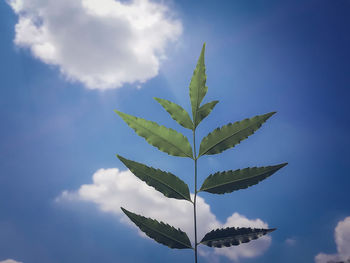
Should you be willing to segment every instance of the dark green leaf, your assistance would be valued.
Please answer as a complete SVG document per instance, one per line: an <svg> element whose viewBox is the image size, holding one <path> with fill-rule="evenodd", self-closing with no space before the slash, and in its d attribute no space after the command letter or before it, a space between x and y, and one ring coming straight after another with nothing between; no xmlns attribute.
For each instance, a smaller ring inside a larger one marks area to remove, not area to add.
<svg viewBox="0 0 350 263"><path fill-rule="evenodd" d="M117 156L133 174L146 183L165 195L170 198L181 199L187 200L191 202L191 200L188 186L179 178L171 173L167 172L147 166L143 164L126 159L119 155Z"/></svg>
<svg viewBox="0 0 350 263"><path fill-rule="evenodd" d="M270 176L276 172L283 167L287 165L287 163L283 163L275 166L259 167L247 168L240 170L240 169L233 171L233 170L222 172L218 172L207 177L202 186L200 191L204 191L212 193L221 194L228 193L232 192L236 190L243 189L256 184Z"/></svg>
<svg viewBox="0 0 350 263"><path fill-rule="evenodd" d="M252 118L241 121L235 122L216 129L205 137L202 141L200 145L199 156L217 154L222 152L228 149L233 147L249 136L253 134L256 130L260 128L263 123L272 116L276 112L272 112L263 115L259 115Z"/></svg>
<svg viewBox="0 0 350 263"><path fill-rule="evenodd" d="M161 126L154 122L150 121L117 111L115 111L137 134L146 139L147 142L156 147L160 150L169 154L169 155L185 157L193 158L192 148L188 140L185 136L178 132L172 129Z"/></svg>
<svg viewBox="0 0 350 263"><path fill-rule="evenodd" d="M217 248L225 247L236 246L240 244L249 242L275 230L276 229L262 229L242 228L238 228L230 227L232 228L220 229L214 230L206 234L200 243L206 245L210 247L219 247Z"/></svg>
<svg viewBox="0 0 350 263"><path fill-rule="evenodd" d="M158 242L171 248L185 249L192 248L190 241L186 233L169 225L150 218L147 218L140 215L135 214L121 207L122 210L129 218L132 221L148 236Z"/></svg>
<svg viewBox="0 0 350 263"><path fill-rule="evenodd" d="M182 126L191 130L193 129L193 124L191 119L189 115L186 110L185 110L180 106L168 100L157 98L153 98L158 101L171 116L175 121L176 121Z"/></svg>
<svg viewBox="0 0 350 263"><path fill-rule="evenodd" d="M200 107L197 112L196 125L195 123L196 128L202 120L207 117L219 101L214 101L207 103Z"/></svg>
<svg viewBox="0 0 350 263"><path fill-rule="evenodd" d="M190 93L190 97L192 108L193 122L196 123L197 115L197 111L203 99L207 92L206 80L205 67L204 55L205 51L205 44L203 44L202 50L192 77L189 88Z"/></svg>

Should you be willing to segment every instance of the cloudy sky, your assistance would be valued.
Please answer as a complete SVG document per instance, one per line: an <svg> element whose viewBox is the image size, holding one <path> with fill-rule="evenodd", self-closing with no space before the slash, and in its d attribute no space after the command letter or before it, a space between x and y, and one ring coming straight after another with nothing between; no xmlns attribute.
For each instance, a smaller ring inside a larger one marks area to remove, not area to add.
<svg viewBox="0 0 350 263"><path fill-rule="evenodd" d="M120 207L166 222L185 231L193 242L192 204L180 200L168 199L138 179L116 158L116 154L175 174L187 183L193 193L193 164L189 159L173 157L159 151L137 135L114 113L114 109L163 124L190 137L191 133L176 124L152 97L159 97L173 101L190 111L188 86L203 43L207 43L206 54L208 94L203 101L220 100L213 112L198 128L198 140L214 129L228 123L273 111L278 111L258 132L234 148L219 154L199 159L199 186L209 174L220 171L288 162L288 166L256 186L226 195L199 194L198 203L198 229L200 238L212 229L230 226L268 228L278 228L270 235L239 247L220 249L200 248L200 262L227 263L315 262L320 263L343 261L350 258L350 221L349 172L350 144L348 136L350 127L349 107L350 65L350 4L349 0L233 1L216 1L86 0L0 0L0 118L0 263L81 263L192 262L194 253L189 250L171 250L146 237L122 214Z"/></svg>

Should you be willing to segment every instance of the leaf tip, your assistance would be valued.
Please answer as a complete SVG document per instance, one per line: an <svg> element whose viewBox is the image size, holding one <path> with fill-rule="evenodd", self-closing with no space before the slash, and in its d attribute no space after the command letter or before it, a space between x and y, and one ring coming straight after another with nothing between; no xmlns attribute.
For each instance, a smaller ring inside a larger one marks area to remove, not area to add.
<svg viewBox="0 0 350 263"><path fill-rule="evenodd" d="M122 161L124 158L118 154L116 154L116 157L120 160Z"/></svg>
<svg viewBox="0 0 350 263"><path fill-rule="evenodd" d="M263 115L261 115L264 119L264 123L266 121L275 114L278 112L274 111L272 112L270 112Z"/></svg>
<svg viewBox="0 0 350 263"><path fill-rule="evenodd" d="M287 165L289 164L286 162L285 163L279 164L274 167L276 167L276 171L280 170L281 169Z"/></svg>
<svg viewBox="0 0 350 263"><path fill-rule="evenodd" d="M120 207L124 214L130 218L132 221L131 217L133 214L133 213L122 207Z"/></svg>
<svg viewBox="0 0 350 263"><path fill-rule="evenodd" d="M203 60L203 64L204 62L204 56L206 47L206 43L204 41L200 55L199 61L202 60Z"/></svg>
<svg viewBox="0 0 350 263"><path fill-rule="evenodd" d="M267 230L269 234L270 233L274 231L278 229L276 228L272 228Z"/></svg>
<svg viewBox="0 0 350 263"><path fill-rule="evenodd" d="M114 112L117 114L121 117L122 117L123 113L115 109Z"/></svg>
<svg viewBox="0 0 350 263"><path fill-rule="evenodd" d="M288 162L284 162L286 163L283 163L280 165L281 167L282 168L286 166L287 164L288 166Z"/></svg>

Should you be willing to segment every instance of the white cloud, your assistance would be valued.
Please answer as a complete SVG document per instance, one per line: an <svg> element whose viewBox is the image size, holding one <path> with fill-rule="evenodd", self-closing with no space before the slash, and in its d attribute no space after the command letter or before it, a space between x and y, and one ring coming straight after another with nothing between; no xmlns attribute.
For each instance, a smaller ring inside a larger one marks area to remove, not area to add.
<svg viewBox="0 0 350 263"><path fill-rule="evenodd" d="M158 74L161 59L165 57L165 49L168 43L177 40L182 31L181 21L177 20L164 3L156 3L149 0L134 0L128 1L101 0L6 0L20 19L15 28L15 45L28 48L35 57L50 65L56 65L67 79L81 82L91 89L104 89L121 87L125 83L142 83Z"/></svg>
<svg viewBox="0 0 350 263"><path fill-rule="evenodd" d="M285 244L289 246L294 246L296 243L296 239L292 238L288 238L285 240Z"/></svg>
<svg viewBox="0 0 350 263"><path fill-rule="evenodd" d="M95 203L102 211L116 214L122 222L134 227L134 224L124 215L120 209L121 206L135 213L139 214L159 220L180 228L187 233L192 241L194 240L193 227L193 207L191 203L183 200L168 199L160 193L137 178L128 170L121 171L115 167L110 169L100 169L94 173L92 184L87 184L83 185L76 191L64 191L57 199L58 202L74 201L85 201ZM239 213L235 213L227 219L225 223L221 223L211 211L210 207L202 197L197 198L198 237L199 241L207 232L217 228L232 226L239 227L247 227L268 228L268 224L259 219L249 219ZM211 262L218 262L218 255L225 256L235 261L241 258L248 258L255 257L262 254L270 246L271 240L271 236L265 236L261 238L239 246L229 248L211 249L201 246L200 254L206 257Z"/></svg>
<svg viewBox="0 0 350 263"><path fill-rule="evenodd" d="M19 262L11 259L6 259L8 260L0 261L0 263L21 263L23 262Z"/></svg>
<svg viewBox="0 0 350 263"><path fill-rule="evenodd" d="M337 254L331 254L319 253L315 258L315 262L317 263L321 263L336 262L343 261L350 262L350 217L346 217L343 221L338 222L337 227L336 225L334 236L337 247Z"/></svg>

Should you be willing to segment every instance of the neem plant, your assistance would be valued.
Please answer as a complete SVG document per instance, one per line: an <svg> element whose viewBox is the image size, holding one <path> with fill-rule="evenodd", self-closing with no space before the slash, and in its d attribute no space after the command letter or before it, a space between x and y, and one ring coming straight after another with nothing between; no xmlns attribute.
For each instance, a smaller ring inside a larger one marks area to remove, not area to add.
<svg viewBox="0 0 350 263"><path fill-rule="evenodd" d="M195 263L197 263L197 246L201 244L211 247L226 247L233 246L248 242L275 230L271 229L238 228L232 227L214 230L206 234L200 242L197 242L196 200L198 192L207 192L217 194L228 193L254 185L265 179L287 164L287 163L272 166L248 168L214 173L207 177L200 189L197 189L197 161L201 156L217 154L233 147L254 133L268 119L276 112L264 114L226 125L216 129L203 138L200 144L198 156L196 150L196 129L202 120L208 116L218 102L214 101L199 106L207 92L204 56L205 48L204 44L190 83L189 90L192 109L192 120L186 111L180 106L167 100L155 98L171 116L178 123L185 128L192 130L193 136L193 149L185 136L175 130L158 125L157 123L116 111L119 116L139 135L146 139L146 141L160 150L170 155L191 158L194 162L194 200L191 199L188 185L176 176L168 172L153 168L137 162L126 159L122 156L116 155L133 174L169 198L182 199L192 203L194 211L194 227L195 239L193 248L186 233L165 223L133 213L121 207L122 211L147 235L154 240L171 248L184 249L194 249Z"/></svg>

